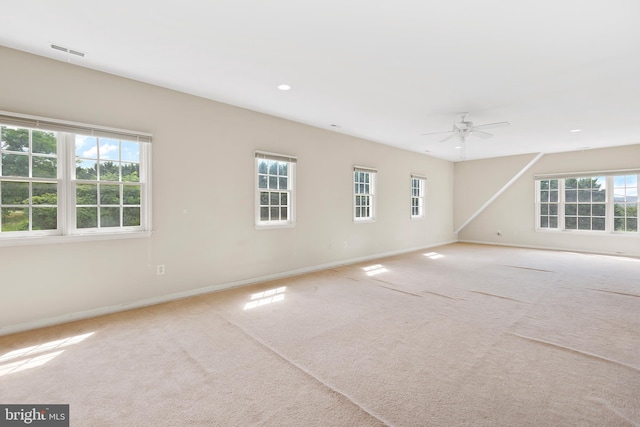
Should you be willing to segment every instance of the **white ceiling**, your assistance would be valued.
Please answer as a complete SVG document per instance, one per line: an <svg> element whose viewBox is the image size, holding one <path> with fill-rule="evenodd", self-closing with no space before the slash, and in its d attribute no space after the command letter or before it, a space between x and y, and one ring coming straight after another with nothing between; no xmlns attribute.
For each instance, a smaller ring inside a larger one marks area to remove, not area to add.
<svg viewBox="0 0 640 427"><path fill-rule="evenodd" d="M1 0L0 44L5 46L251 109L291 120L419 152L454 161L461 159L455 138L441 144L442 135L420 136L424 133L449 130L458 112L469 112L475 124L510 121L511 127L492 130L493 139L468 139L467 160L532 152L554 152L640 143L640 0L539 0L526 2L509 0L183 0L179 1ZM83 58L50 49L52 43L87 53ZM285 93L276 87L284 82L293 88Z"/></svg>

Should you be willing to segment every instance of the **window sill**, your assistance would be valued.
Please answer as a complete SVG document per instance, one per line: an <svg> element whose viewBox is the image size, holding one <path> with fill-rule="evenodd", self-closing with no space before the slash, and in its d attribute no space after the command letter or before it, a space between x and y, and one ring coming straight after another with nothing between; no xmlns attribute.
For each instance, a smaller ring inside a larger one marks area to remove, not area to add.
<svg viewBox="0 0 640 427"><path fill-rule="evenodd" d="M352 221L356 224L365 223L376 223L375 218L373 219L355 219Z"/></svg>
<svg viewBox="0 0 640 427"><path fill-rule="evenodd" d="M107 233L97 233L79 234L59 236L34 236L24 237L26 236L2 238L0 240L0 247L6 247L32 245L61 244L67 243L82 242L110 240L118 240L129 239L146 238L151 237L152 231L137 231L135 232Z"/></svg>
<svg viewBox="0 0 640 427"><path fill-rule="evenodd" d="M295 223L277 223L275 224L256 224L255 227L258 230L279 229L288 228L293 228L295 227Z"/></svg>

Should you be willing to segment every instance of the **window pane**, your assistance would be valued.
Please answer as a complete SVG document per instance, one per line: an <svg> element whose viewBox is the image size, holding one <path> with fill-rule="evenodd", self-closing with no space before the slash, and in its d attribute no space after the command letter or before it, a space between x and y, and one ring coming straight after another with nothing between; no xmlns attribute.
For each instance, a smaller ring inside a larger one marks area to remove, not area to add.
<svg viewBox="0 0 640 427"><path fill-rule="evenodd" d="M29 182L18 182L4 181L0 183L0 189L1 197L0 202L4 205L14 205L29 204Z"/></svg>
<svg viewBox="0 0 640 427"><path fill-rule="evenodd" d="M568 229L577 229L577 218L575 217L566 217L565 220L565 228Z"/></svg>
<svg viewBox="0 0 640 427"><path fill-rule="evenodd" d="M595 216L600 216L604 217L605 215L605 205L603 204L593 204L592 207L592 215Z"/></svg>
<svg viewBox="0 0 640 427"><path fill-rule="evenodd" d="M551 191L550 194L550 202L558 202L558 191Z"/></svg>
<svg viewBox="0 0 640 427"><path fill-rule="evenodd" d="M140 207L123 207L123 226L140 226Z"/></svg>
<svg viewBox="0 0 640 427"><path fill-rule="evenodd" d="M269 208L267 207L261 207L260 210L260 215L261 221L268 221L269 219Z"/></svg>
<svg viewBox="0 0 640 427"><path fill-rule="evenodd" d="M565 191L565 198L566 202L576 202L577 200L577 191L575 190L569 190Z"/></svg>
<svg viewBox="0 0 640 427"><path fill-rule="evenodd" d="M48 178L57 178L57 159L53 157L36 157L35 155L32 159L32 171L33 177Z"/></svg>
<svg viewBox="0 0 640 427"><path fill-rule="evenodd" d="M3 126L0 131L0 149L9 151L24 152L28 152L29 138L29 131L23 128L15 129Z"/></svg>
<svg viewBox="0 0 640 427"><path fill-rule="evenodd" d="M268 161L268 166L269 174L272 175L277 175L278 166L278 162L271 160Z"/></svg>
<svg viewBox="0 0 640 427"><path fill-rule="evenodd" d="M57 184L53 183L32 183L32 203L35 205L57 205Z"/></svg>
<svg viewBox="0 0 640 427"><path fill-rule="evenodd" d="M594 202L604 202L606 199L606 191L604 190L597 190L599 191L594 190L592 196Z"/></svg>
<svg viewBox="0 0 640 427"><path fill-rule="evenodd" d="M2 176L10 176L29 177L29 159L28 155L12 154L4 153L6 154L2 154Z"/></svg>
<svg viewBox="0 0 640 427"><path fill-rule="evenodd" d="M258 172L261 174L267 174L268 168L267 164L268 165L267 161L263 159L259 159L258 162Z"/></svg>
<svg viewBox="0 0 640 427"><path fill-rule="evenodd" d="M102 159L115 160L119 160L119 140L103 138L99 138L99 158Z"/></svg>
<svg viewBox="0 0 640 427"><path fill-rule="evenodd" d="M100 203L103 205L116 205L120 204L120 185L100 185Z"/></svg>
<svg viewBox="0 0 640 427"><path fill-rule="evenodd" d="M97 185L93 184L78 184L76 187L76 205L97 205Z"/></svg>
<svg viewBox="0 0 640 427"><path fill-rule="evenodd" d="M558 228L558 217L556 216L552 216L551 218L550 216L550 220L549 227L552 228Z"/></svg>
<svg viewBox="0 0 640 427"><path fill-rule="evenodd" d="M550 188L553 190L558 189L558 181L557 179L555 180L551 180L550 183Z"/></svg>
<svg viewBox="0 0 640 427"><path fill-rule="evenodd" d="M549 181L547 180L544 180L540 181L540 189L543 190L548 190L549 188Z"/></svg>
<svg viewBox="0 0 640 427"><path fill-rule="evenodd" d="M581 202L590 202L591 200L591 191L589 190L578 190L578 201Z"/></svg>
<svg viewBox="0 0 640 427"><path fill-rule="evenodd" d="M355 214L356 218L362 217L361 216L361 209L360 207L356 207L355 212Z"/></svg>
<svg viewBox="0 0 640 427"><path fill-rule="evenodd" d="M591 228L591 218L589 217L579 217L578 220L578 229L583 230L590 230Z"/></svg>
<svg viewBox="0 0 640 427"><path fill-rule="evenodd" d="M129 185L125 185L123 188L123 204L128 205L139 205L141 202L141 194L139 186Z"/></svg>
<svg viewBox="0 0 640 427"><path fill-rule="evenodd" d="M543 228L547 228L548 226L548 217L544 216L543 216L540 218L541 222L540 226Z"/></svg>
<svg viewBox="0 0 640 427"><path fill-rule="evenodd" d="M584 204L580 204L579 206L578 204L578 215L583 216L590 216L591 214L591 205Z"/></svg>
<svg viewBox="0 0 640 427"><path fill-rule="evenodd" d="M638 231L638 219L636 218L628 218L627 221L627 231L636 232Z"/></svg>
<svg viewBox="0 0 640 427"><path fill-rule="evenodd" d="M119 164L109 161L101 161L100 164L99 175L99 179L103 181L119 181L120 179L119 168Z"/></svg>
<svg viewBox="0 0 640 427"><path fill-rule="evenodd" d="M269 176L269 189L277 189L277 176Z"/></svg>
<svg viewBox="0 0 640 427"><path fill-rule="evenodd" d="M92 137L77 135L75 139L75 153L76 157L80 157L87 158L97 159L97 137Z"/></svg>
<svg viewBox="0 0 640 427"><path fill-rule="evenodd" d="M577 187L577 180L575 179L567 179L565 182L565 188L568 189L576 189Z"/></svg>
<svg viewBox="0 0 640 427"><path fill-rule="evenodd" d="M271 220L279 220L279 208L277 207L272 207L271 206L270 211Z"/></svg>
<svg viewBox="0 0 640 427"><path fill-rule="evenodd" d="M593 230L604 231L605 229L605 219L603 218L593 218L592 221L592 228Z"/></svg>
<svg viewBox="0 0 640 427"><path fill-rule="evenodd" d="M549 207L549 213L552 215L558 215L558 205L556 204L551 204Z"/></svg>
<svg viewBox="0 0 640 427"><path fill-rule="evenodd" d="M566 204L565 209L566 216L567 215L577 215L577 204Z"/></svg>
<svg viewBox="0 0 640 427"><path fill-rule="evenodd" d="M288 179L285 177L279 177L279 189L287 189L287 183Z"/></svg>
<svg viewBox="0 0 640 427"><path fill-rule="evenodd" d="M548 215L549 211L549 209L548 204L542 204L540 207L540 214L543 215Z"/></svg>
<svg viewBox="0 0 640 427"><path fill-rule="evenodd" d="M57 152L57 142L55 133L51 132L40 131L34 130L32 133L32 152L35 153L46 154L50 154L55 155Z"/></svg>
<svg viewBox="0 0 640 427"><path fill-rule="evenodd" d="M278 170L279 175L283 176L287 176L288 174L288 163L286 162L279 162L279 172Z"/></svg>
<svg viewBox="0 0 640 427"><path fill-rule="evenodd" d="M281 220L287 220L288 218L288 212L286 207L282 207L280 208Z"/></svg>
<svg viewBox="0 0 640 427"><path fill-rule="evenodd" d="M269 203L269 193L267 192L260 192L260 205L268 205Z"/></svg>
<svg viewBox="0 0 640 427"><path fill-rule="evenodd" d="M32 211L32 221L33 219L32 228L34 230L53 230L57 229L57 208L53 207L34 207Z"/></svg>
<svg viewBox="0 0 640 427"><path fill-rule="evenodd" d="M104 207L100 209L100 227L120 227L120 207Z"/></svg>
<svg viewBox="0 0 640 427"><path fill-rule="evenodd" d="M272 192L270 195L270 205L278 205L279 203L279 193L275 192Z"/></svg>
<svg viewBox="0 0 640 427"><path fill-rule="evenodd" d="M21 231L28 231L29 227L29 217L27 208L5 208L0 208L1 212L2 232Z"/></svg>
<svg viewBox="0 0 640 427"><path fill-rule="evenodd" d="M281 193L280 204L284 206L286 206L288 203L288 194L286 193Z"/></svg>
<svg viewBox="0 0 640 427"><path fill-rule="evenodd" d="M93 228L97 227L97 207L77 207L76 210L76 214L77 228Z"/></svg>
<svg viewBox="0 0 640 427"><path fill-rule="evenodd" d="M89 160L80 161L76 160L76 178L80 180L97 180L97 162Z"/></svg>
<svg viewBox="0 0 640 427"><path fill-rule="evenodd" d="M258 178L258 184L259 188L264 189L262 188L267 188L267 176L265 175L259 175Z"/></svg>
<svg viewBox="0 0 640 427"><path fill-rule="evenodd" d="M617 231L625 231L625 219L623 218L615 218L614 221L614 230Z"/></svg>
<svg viewBox="0 0 640 427"><path fill-rule="evenodd" d="M135 142L127 141L121 141L121 161L140 162L140 144Z"/></svg>
<svg viewBox="0 0 640 427"><path fill-rule="evenodd" d="M122 173L122 181L127 182L140 182L139 173L139 164L135 163L122 163L121 169Z"/></svg>

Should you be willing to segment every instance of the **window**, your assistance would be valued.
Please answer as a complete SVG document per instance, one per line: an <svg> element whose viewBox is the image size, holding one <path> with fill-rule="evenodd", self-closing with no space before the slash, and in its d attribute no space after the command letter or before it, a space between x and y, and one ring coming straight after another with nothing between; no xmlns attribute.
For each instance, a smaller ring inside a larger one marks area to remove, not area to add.
<svg viewBox="0 0 640 427"><path fill-rule="evenodd" d="M372 169L356 167L354 169L354 221L373 221L375 218L375 185L376 171Z"/></svg>
<svg viewBox="0 0 640 427"><path fill-rule="evenodd" d="M424 200L425 186L426 178L415 175L411 175L411 218L417 219L418 218L424 218Z"/></svg>
<svg viewBox="0 0 640 427"><path fill-rule="evenodd" d="M613 174L545 179L536 180L536 190L537 228L551 230L575 230L605 232L615 232L638 233L638 173L625 173Z"/></svg>
<svg viewBox="0 0 640 427"><path fill-rule="evenodd" d="M638 175L619 175L613 177L614 228L615 231L632 232L638 232Z"/></svg>
<svg viewBox="0 0 640 427"><path fill-rule="evenodd" d="M294 176L296 160L294 157L262 152L256 152L256 226L260 227L269 226L291 226L295 223Z"/></svg>
<svg viewBox="0 0 640 427"><path fill-rule="evenodd" d="M129 235L150 230L150 206L148 194L150 186L150 135L92 127L30 116L0 112L0 243L13 244L26 237L45 239L52 236L63 237L86 235Z"/></svg>

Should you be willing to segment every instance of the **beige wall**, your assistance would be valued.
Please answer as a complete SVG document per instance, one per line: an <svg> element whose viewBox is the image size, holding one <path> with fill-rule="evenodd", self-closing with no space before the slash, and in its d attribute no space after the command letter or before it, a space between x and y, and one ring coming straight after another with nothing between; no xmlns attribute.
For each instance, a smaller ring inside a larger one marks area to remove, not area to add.
<svg viewBox="0 0 640 427"><path fill-rule="evenodd" d="M464 241L604 253L640 256L640 236L636 235L605 234L578 232L535 232L535 190L534 175L570 172L587 172L607 170L636 169L640 168L640 145L630 145L615 148L589 150L552 154L546 154L490 205L463 229L459 233L459 240ZM506 157L457 163L455 165L455 220L456 228L465 221L488 199L533 159L536 155Z"/></svg>
<svg viewBox="0 0 640 427"><path fill-rule="evenodd" d="M327 131L165 89L0 47L0 110L153 133L153 237L139 239L12 247L0 247L0 334L121 308L125 305L158 301L168 296L230 286L278 274L283 274L444 243L457 240L453 230L453 163ZM297 156L297 223L294 228L265 230L254 229L254 157L255 149ZM377 222L369 224L352 223L352 165L372 166L378 169L378 199ZM411 172L427 176L427 220L410 220L409 190ZM166 275L156 276L155 266L165 264Z"/></svg>

